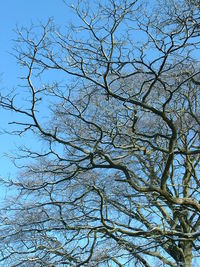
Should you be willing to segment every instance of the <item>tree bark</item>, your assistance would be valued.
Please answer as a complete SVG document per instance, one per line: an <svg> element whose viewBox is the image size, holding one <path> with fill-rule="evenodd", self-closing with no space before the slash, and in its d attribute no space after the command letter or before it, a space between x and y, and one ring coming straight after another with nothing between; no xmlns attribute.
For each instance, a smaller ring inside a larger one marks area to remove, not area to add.
<svg viewBox="0 0 200 267"><path fill-rule="evenodd" d="M193 257L192 250L192 241L185 241L182 246L184 257L185 258L181 259L183 260L178 262L178 266L183 267L192 267L192 261Z"/></svg>
<svg viewBox="0 0 200 267"><path fill-rule="evenodd" d="M185 262L185 266L188 267L192 267L192 257L193 259L192 250L192 243L191 241L187 241L184 248Z"/></svg>

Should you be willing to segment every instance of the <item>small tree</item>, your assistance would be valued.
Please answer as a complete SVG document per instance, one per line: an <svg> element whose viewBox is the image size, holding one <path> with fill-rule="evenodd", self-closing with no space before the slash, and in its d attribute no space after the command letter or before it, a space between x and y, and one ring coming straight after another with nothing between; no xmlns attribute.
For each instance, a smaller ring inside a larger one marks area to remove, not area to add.
<svg viewBox="0 0 200 267"><path fill-rule="evenodd" d="M200 162L200 119L199 66L195 56L199 49L199 1L156 1L145 5L144 1L116 0L104 0L89 6L87 1L79 1L77 5L71 7L77 16L78 22L70 27L69 32L62 28L58 29L51 20L39 28L19 29L15 50L15 55L19 63L25 70L23 78L25 90L20 87L19 95L1 96L1 107L13 111L19 115L17 120L12 122L14 133L23 135L30 132L45 144L45 149L23 147L15 158L16 162L21 158L21 169L18 178L4 182L20 194L7 202L1 216L1 261L4 266L183 266L191 267L193 259L199 258L200 218L199 172Z"/></svg>

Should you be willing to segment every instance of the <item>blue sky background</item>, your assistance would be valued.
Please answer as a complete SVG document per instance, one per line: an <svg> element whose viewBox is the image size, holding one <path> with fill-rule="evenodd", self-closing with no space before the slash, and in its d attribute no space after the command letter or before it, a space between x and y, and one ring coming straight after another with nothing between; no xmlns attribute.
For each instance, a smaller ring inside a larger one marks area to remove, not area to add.
<svg viewBox="0 0 200 267"><path fill-rule="evenodd" d="M4 92L9 92L12 88L16 88L19 83L20 70L16 63L15 57L11 55L14 44L13 40L16 36L14 31L17 25L20 26L28 26L32 21L35 25L39 22L46 22L49 17L53 17L57 25L66 24L70 21L73 21L73 14L66 7L62 0L7 0L1 2L0 15L0 86L0 90ZM4 156L4 154L15 150L17 145L27 144L35 141L28 137L18 137L5 134L0 134L0 177L6 177L15 175L16 170L9 159ZM0 130L8 128L8 122L14 118L14 114L0 110ZM0 190L0 196L4 193ZM68 0L69 5L72 0Z"/></svg>
<svg viewBox="0 0 200 267"><path fill-rule="evenodd" d="M46 22L49 17L54 18L56 24L61 25L66 24L74 19L73 15L65 5L62 0L5 0L1 1L0 16L0 90L4 92L9 92L12 88L16 88L19 83L20 70L18 65L16 63L16 59L11 55L14 44L13 39L16 37L14 31L17 25L20 26L28 26L32 21L35 25L39 22ZM33 140L30 136L21 137L13 136L6 134L0 134L0 177L7 178L5 177L14 176L17 171L9 158L5 157L5 153L10 153L16 150L17 145L37 143L37 140ZM4 111L0 108L0 131L4 129L8 129L8 122L14 120L14 114ZM0 186L0 199L2 199L6 192L4 188ZM69 4L74 0L67 0Z"/></svg>

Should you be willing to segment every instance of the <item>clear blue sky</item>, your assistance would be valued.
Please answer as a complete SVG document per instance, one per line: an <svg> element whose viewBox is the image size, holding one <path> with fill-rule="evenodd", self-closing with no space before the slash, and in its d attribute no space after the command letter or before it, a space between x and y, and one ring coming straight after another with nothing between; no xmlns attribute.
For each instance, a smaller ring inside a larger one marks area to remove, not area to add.
<svg viewBox="0 0 200 267"><path fill-rule="evenodd" d="M56 23L60 25L66 24L68 22L73 19L72 15L66 7L62 0L7 0L1 2L0 15L0 76L0 90L7 91L13 88L16 88L19 83L18 78L20 74L19 66L17 66L15 58L10 53L12 52L12 48L14 44L13 40L15 37L14 29L16 28L16 25L23 26L27 26L32 22L37 24L40 21L46 22L49 17L53 17ZM15 173L15 169L7 158L2 155L10 151L14 151L16 145L32 142L32 140L27 137L18 138L13 136L2 134L4 135L0 135L0 177ZM13 115L0 110L0 130L8 127L8 122L12 117ZM68 0L69 4L72 0Z"/></svg>

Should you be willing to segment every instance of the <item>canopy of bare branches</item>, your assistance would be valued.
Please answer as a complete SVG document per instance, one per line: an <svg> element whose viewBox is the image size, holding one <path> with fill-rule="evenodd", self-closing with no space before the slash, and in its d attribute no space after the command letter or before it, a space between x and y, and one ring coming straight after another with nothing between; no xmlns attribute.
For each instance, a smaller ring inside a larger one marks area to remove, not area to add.
<svg viewBox="0 0 200 267"><path fill-rule="evenodd" d="M84 266L170 266L174 267L181 266L190 267L200 260L200 179L200 69L199 64L200 38L200 16L199 1L173 0L159 1L103 0L89 5L89 1L79 1L67 9L76 14L76 22L67 28L56 26L52 20L38 27L22 28L17 29L17 38L15 43L14 54L22 70L21 86L15 92L0 96L0 107L12 111L17 114L16 121L11 122L12 133L23 135L31 133L38 140L43 140L43 149L23 147L14 161L21 166L18 176L14 179L4 181L17 197L7 200L0 217L0 266L59 266L73 267Z"/></svg>

